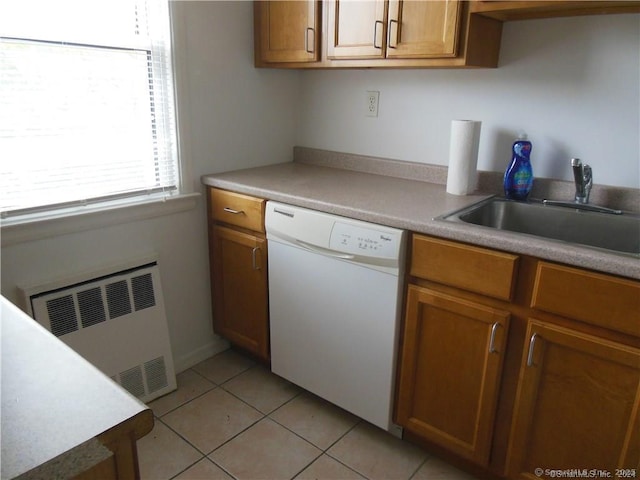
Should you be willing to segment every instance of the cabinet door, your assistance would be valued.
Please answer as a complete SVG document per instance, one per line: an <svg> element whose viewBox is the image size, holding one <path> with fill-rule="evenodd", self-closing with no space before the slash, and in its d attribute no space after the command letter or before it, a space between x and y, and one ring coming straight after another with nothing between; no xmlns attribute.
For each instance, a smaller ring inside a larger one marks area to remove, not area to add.
<svg viewBox="0 0 640 480"><path fill-rule="evenodd" d="M457 53L457 42L461 8L459 0L425 1L412 1L390 0L389 5L389 12L387 54L388 58L454 57Z"/></svg>
<svg viewBox="0 0 640 480"><path fill-rule="evenodd" d="M369 0L365 1L353 0L334 0L327 2L328 13L327 42L327 57L334 59L361 58L384 58L386 45L386 8L384 0Z"/></svg>
<svg viewBox="0 0 640 480"><path fill-rule="evenodd" d="M320 57L320 4L318 0L282 1L255 1L254 13L256 25L256 34L259 38L258 52L262 61L267 63L290 62L309 62L318 61Z"/></svg>
<svg viewBox="0 0 640 480"><path fill-rule="evenodd" d="M508 454L508 478L532 479L551 476L545 469L565 470L578 469L607 471L615 478L617 468L638 469L640 460L640 424L638 416L640 405L640 350L530 318L527 333L528 344L523 355Z"/></svg>
<svg viewBox="0 0 640 480"><path fill-rule="evenodd" d="M269 359L268 330L267 250L266 239L227 228L215 225L212 228L212 282L214 318L214 330L234 343L264 359Z"/></svg>
<svg viewBox="0 0 640 480"><path fill-rule="evenodd" d="M508 312L492 308L410 284L408 291L406 319L401 361L397 413L397 422L410 431L457 454L483 465L488 464L496 405L510 316Z"/></svg>

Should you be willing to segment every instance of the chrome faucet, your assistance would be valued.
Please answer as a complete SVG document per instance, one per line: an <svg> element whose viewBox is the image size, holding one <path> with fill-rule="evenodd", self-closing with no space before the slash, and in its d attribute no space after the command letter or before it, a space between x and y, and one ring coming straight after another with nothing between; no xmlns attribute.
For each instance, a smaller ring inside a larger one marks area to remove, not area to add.
<svg viewBox="0 0 640 480"><path fill-rule="evenodd" d="M575 202L579 204L588 204L590 192L593 184L592 173L592 168L588 165L583 165L580 159L576 158L572 158L571 161L576 189L575 196Z"/></svg>
<svg viewBox="0 0 640 480"><path fill-rule="evenodd" d="M593 184L592 171L590 165L583 165L580 159L576 158L571 158L571 164L574 176L576 192L574 202L566 201L561 201L545 199L541 202L545 205L555 206L574 209L578 210L620 215L624 212L621 210L595 205L588 204L591 190Z"/></svg>

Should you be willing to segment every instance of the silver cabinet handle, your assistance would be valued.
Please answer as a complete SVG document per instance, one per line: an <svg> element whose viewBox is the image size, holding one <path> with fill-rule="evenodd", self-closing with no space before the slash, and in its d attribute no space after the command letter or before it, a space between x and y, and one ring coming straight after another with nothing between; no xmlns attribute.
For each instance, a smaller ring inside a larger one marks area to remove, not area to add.
<svg viewBox="0 0 640 480"><path fill-rule="evenodd" d="M389 37L388 46L393 49L397 48L397 46L399 39L399 24L398 20L392 19L389 22ZM392 34L392 27L395 22L396 26L395 44L392 44L391 38Z"/></svg>
<svg viewBox="0 0 640 480"><path fill-rule="evenodd" d="M374 26L374 30L373 47L377 49L382 49L382 45L378 46L379 45L376 45L377 34L378 26L379 24L383 26L384 28L384 24L382 21L378 20L376 20Z"/></svg>
<svg viewBox="0 0 640 480"><path fill-rule="evenodd" d="M495 347L495 342L496 332L498 328L503 326L498 322L495 322L492 326L490 340L489 349L489 353L498 353L498 349L497 351Z"/></svg>
<svg viewBox="0 0 640 480"><path fill-rule="evenodd" d="M252 250L252 266L253 270L260 270L260 268L261 267L257 266L257 253L260 249L260 247L254 247Z"/></svg>
<svg viewBox="0 0 640 480"><path fill-rule="evenodd" d="M229 207L224 207L223 210L228 213L234 214L235 215L244 213L244 211L240 210L236 210Z"/></svg>
<svg viewBox="0 0 640 480"><path fill-rule="evenodd" d="M535 333L530 337L529 350L527 360L527 366L529 367L533 366L533 356L535 345L536 340L538 335L539 334Z"/></svg>
<svg viewBox="0 0 640 480"><path fill-rule="evenodd" d="M305 51L308 53L313 54L315 51L315 29L311 27L308 27L305 32ZM310 31L311 33L312 42L309 42L309 35ZM310 43L312 46L312 48L309 48Z"/></svg>

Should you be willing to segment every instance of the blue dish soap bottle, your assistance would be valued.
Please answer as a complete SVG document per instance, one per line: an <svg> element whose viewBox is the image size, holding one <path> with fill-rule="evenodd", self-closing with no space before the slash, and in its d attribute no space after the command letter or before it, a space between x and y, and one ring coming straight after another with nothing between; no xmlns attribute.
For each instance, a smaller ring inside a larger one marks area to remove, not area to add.
<svg viewBox="0 0 640 480"><path fill-rule="evenodd" d="M521 201L526 200L531 190L533 183L533 173L530 161L530 155L532 147L531 142L527 140L527 135L523 133L519 137L514 143L512 147L513 156L511 161L504 174L504 192L506 198Z"/></svg>

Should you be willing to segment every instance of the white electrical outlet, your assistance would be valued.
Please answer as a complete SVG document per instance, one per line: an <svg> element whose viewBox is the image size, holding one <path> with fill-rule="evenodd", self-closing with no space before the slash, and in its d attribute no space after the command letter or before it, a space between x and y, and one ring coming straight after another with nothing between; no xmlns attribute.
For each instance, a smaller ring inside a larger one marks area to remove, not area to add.
<svg viewBox="0 0 640 480"><path fill-rule="evenodd" d="M378 115L379 96L380 92L378 91L366 91L366 116L371 117L377 117Z"/></svg>

